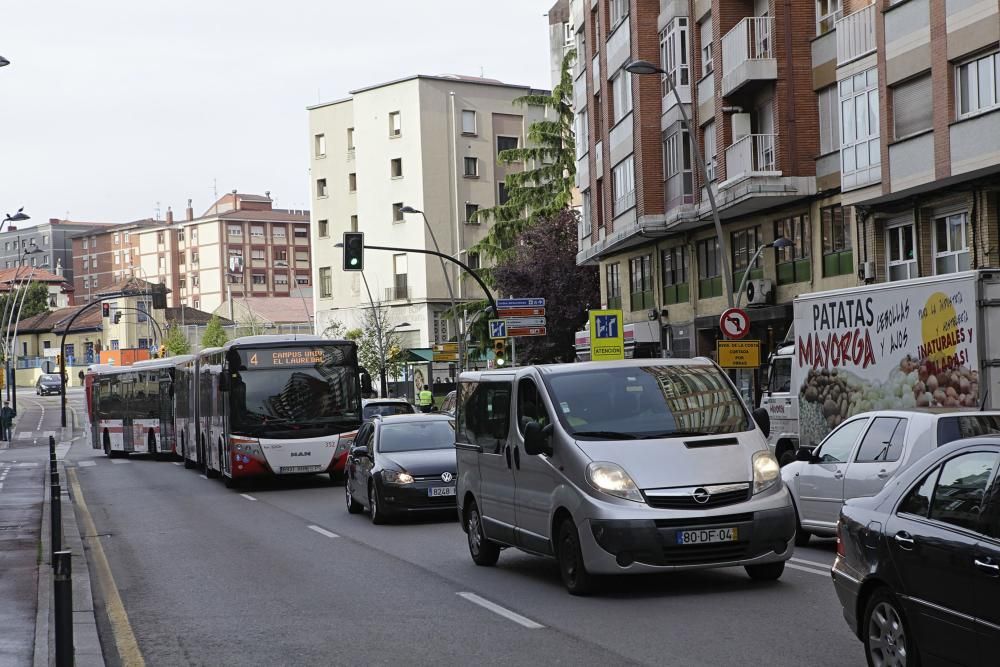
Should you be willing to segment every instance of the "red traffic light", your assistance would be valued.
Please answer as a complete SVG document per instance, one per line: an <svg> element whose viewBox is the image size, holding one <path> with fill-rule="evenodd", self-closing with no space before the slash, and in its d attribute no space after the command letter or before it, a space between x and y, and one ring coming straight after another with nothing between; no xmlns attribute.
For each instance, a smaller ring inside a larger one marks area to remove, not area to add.
<svg viewBox="0 0 1000 667"><path fill-rule="evenodd" d="M110 315L110 304L106 302L102 304L102 314L103 318L108 318Z"/></svg>

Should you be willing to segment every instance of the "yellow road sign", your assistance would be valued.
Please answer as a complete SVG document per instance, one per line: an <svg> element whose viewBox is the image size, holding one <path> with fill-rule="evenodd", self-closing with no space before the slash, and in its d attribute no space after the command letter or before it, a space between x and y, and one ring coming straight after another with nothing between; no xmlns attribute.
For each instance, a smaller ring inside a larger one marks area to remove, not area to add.
<svg viewBox="0 0 1000 667"><path fill-rule="evenodd" d="M760 340L718 340L717 345L717 356L718 364L724 368L756 368L760 366Z"/></svg>
<svg viewBox="0 0 1000 667"><path fill-rule="evenodd" d="M590 318L590 332L591 360L595 361L614 360L621 360L625 358L624 341L624 329L623 314L621 310L590 310L589 314Z"/></svg>

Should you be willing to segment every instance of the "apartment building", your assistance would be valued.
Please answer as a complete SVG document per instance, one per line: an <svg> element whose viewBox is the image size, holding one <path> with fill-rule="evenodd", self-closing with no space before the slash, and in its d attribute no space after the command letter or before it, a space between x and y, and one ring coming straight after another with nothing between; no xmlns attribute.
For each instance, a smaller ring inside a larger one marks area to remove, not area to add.
<svg viewBox="0 0 1000 667"><path fill-rule="evenodd" d="M570 19L570 0L557 0L547 13L549 29L550 78L553 89L560 83L563 60L569 51L575 47L575 29Z"/></svg>
<svg viewBox="0 0 1000 667"><path fill-rule="evenodd" d="M454 326L444 314L451 304L440 260L406 249L433 250L432 232L442 252L458 257L475 269L480 259L467 249L484 237L487 225L474 218L475 211L507 200L504 179L510 167L496 163L498 151L523 145L530 124L543 117L544 109L514 105L513 100L536 90L475 77L418 75L353 91L350 97L309 108L314 262L316 330L321 333L333 321L353 328L361 325L363 312L373 301L391 308L391 321L399 325L407 347L422 347L454 337ZM365 284L360 273L342 271L342 251L335 247L345 230L364 231L366 245L394 246L398 251L366 251ZM455 298L461 301L482 298L481 290L452 266L448 267ZM427 226L420 214L403 214L405 205L426 213Z"/></svg>
<svg viewBox="0 0 1000 667"><path fill-rule="evenodd" d="M114 224L86 230L71 237L72 251L72 279L77 302L83 304L90 302L95 296L111 285L131 276L138 261L139 243L139 231L163 224L160 220L144 219L121 224Z"/></svg>
<svg viewBox="0 0 1000 667"><path fill-rule="evenodd" d="M76 222L51 218L48 222L29 227L8 226L4 232L0 234L0 260L2 268L12 268L20 265L43 267L52 271L61 266L63 276L72 283L74 277L73 246L72 238L83 232L103 229L107 224L92 222Z"/></svg>

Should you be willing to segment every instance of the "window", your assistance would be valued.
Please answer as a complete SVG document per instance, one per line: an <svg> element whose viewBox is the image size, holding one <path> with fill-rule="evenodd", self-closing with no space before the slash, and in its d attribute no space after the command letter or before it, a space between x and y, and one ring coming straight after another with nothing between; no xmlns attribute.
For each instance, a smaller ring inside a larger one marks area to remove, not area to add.
<svg viewBox="0 0 1000 667"><path fill-rule="evenodd" d="M520 434L524 434L526 424L532 421L538 422L543 428L552 422L548 414L543 400L534 381L526 378L518 381L517 423Z"/></svg>
<svg viewBox="0 0 1000 667"><path fill-rule="evenodd" d="M842 206L838 205L821 209L821 230L823 238L823 277L852 274L853 270L853 258L851 232L849 225L845 220Z"/></svg>
<svg viewBox="0 0 1000 667"><path fill-rule="evenodd" d="M620 274L620 263L608 264L606 270L606 282L607 304L607 309L621 309L622 305L621 295Z"/></svg>
<svg viewBox="0 0 1000 667"><path fill-rule="evenodd" d="M609 0L609 4L610 26L609 33L614 30L615 27L629 15L629 0Z"/></svg>
<svg viewBox="0 0 1000 667"><path fill-rule="evenodd" d="M926 517L930 507L930 502L940 469L941 468L935 468L927 475L909 492L901 503L898 508L898 513L917 515L915 516Z"/></svg>
<svg viewBox="0 0 1000 667"><path fill-rule="evenodd" d="M199 261L199 252L197 251L192 251L192 264L194 265L198 265Z"/></svg>
<svg viewBox="0 0 1000 667"><path fill-rule="evenodd" d="M733 283L734 289L738 289L750 261L753 257L761 244L761 230L759 226L731 233L731 245L733 272ZM758 257L749 273L748 279L761 278L764 273Z"/></svg>
<svg viewBox="0 0 1000 667"><path fill-rule="evenodd" d="M471 270L478 270L480 267L480 257L478 253L474 252L469 252L467 258L467 264Z"/></svg>
<svg viewBox="0 0 1000 667"><path fill-rule="evenodd" d="M689 301L688 272L688 259L685 246L677 246L661 251L661 256L663 291L663 304L684 303Z"/></svg>
<svg viewBox="0 0 1000 667"><path fill-rule="evenodd" d="M288 283L288 278L287 274L274 274L274 281L275 287L282 286L287 287Z"/></svg>
<svg viewBox="0 0 1000 667"><path fill-rule="evenodd" d="M856 441L868 423L867 417L846 422L826 437L815 452L820 463L842 463L847 461Z"/></svg>
<svg viewBox="0 0 1000 667"><path fill-rule="evenodd" d="M603 120L605 111L602 105L602 96L599 91L594 94L593 108L595 109L594 119L595 129L594 134L595 142L599 142L602 140L604 131L604 124Z"/></svg>
<svg viewBox="0 0 1000 667"><path fill-rule="evenodd" d="M613 181L614 203L613 211L616 217L635 205L634 159L631 155L613 168Z"/></svg>
<svg viewBox="0 0 1000 667"><path fill-rule="evenodd" d="M357 192L357 176L355 172L348 173L349 187L349 192ZM323 179L324 183L325 185L325 179Z"/></svg>
<svg viewBox="0 0 1000 667"><path fill-rule="evenodd" d="M120 254L115 253L114 258L114 264L119 266L121 258Z"/></svg>
<svg viewBox="0 0 1000 667"><path fill-rule="evenodd" d="M251 226L250 232L254 242L259 241L263 239L265 235L264 228L261 226Z"/></svg>
<svg viewBox="0 0 1000 667"><path fill-rule="evenodd" d="M958 456L948 461L942 466L930 507L930 519L972 530L978 530L980 514L986 492L986 488L997 462L998 454L991 452L976 452Z"/></svg>
<svg viewBox="0 0 1000 667"><path fill-rule="evenodd" d="M912 222L887 227L886 233L886 252L888 263L888 281L904 280L918 277L918 269L915 257L915 229Z"/></svg>
<svg viewBox="0 0 1000 667"><path fill-rule="evenodd" d="M159 245L163 245L164 243L164 234L162 231L158 231L156 235L157 244Z"/></svg>
<svg viewBox="0 0 1000 667"><path fill-rule="evenodd" d="M693 202L693 188L692 163L689 134L686 129L675 129L681 126L676 124L674 131L665 138L663 146L664 154L664 172L666 179L667 208L671 208L679 204Z"/></svg>
<svg viewBox="0 0 1000 667"><path fill-rule="evenodd" d="M507 203L509 199L509 195L506 184L503 182L498 182L498 188L497 205L503 205Z"/></svg>
<svg viewBox="0 0 1000 667"><path fill-rule="evenodd" d="M392 221L395 223L404 221L404 215L402 211L404 205L402 202L392 203Z"/></svg>
<svg viewBox="0 0 1000 667"><path fill-rule="evenodd" d="M84 270L88 270L89 268L89 259L85 256L82 261L82 266Z"/></svg>
<svg viewBox="0 0 1000 667"><path fill-rule="evenodd" d="M706 164L706 170L709 182L716 180L717 150L715 121L713 120L705 125L703 131L703 137L704 157Z"/></svg>
<svg viewBox="0 0 1000 667"><path fill-rule="evenodd" d="M588 143L589 141L589 115L585 106L575 117L575 125L574 132L576 155L578 160L588 153L589 147Z"/></svg>
<svg viewBox="0 0 1000 667"><path fill-rule="evenodd" d="M348 151L352 151L355 149L354 138L354 127L350 127L346 129L347 137L347 147Z"/></svg>
<svg viewBox="0 0 1000 667"><path fill-rule="evenodd" d="M500 455L502 444L507 442L512 385L510 382L484 382L482 383L463 383L459 385L457 398L458 405L456 425L456 441L481 446L486 455Z"/></svg>
<svg viewBox="0 0 1000 667"><path fill-rule="evenodd" d="M859 463L874 462L894 462L899 460L903 450L905 433L908 420L894 417L876 417L864 437L854 461Z"/></svg>
<svg viewBox="0 0 1000 667"><path fill-rule="evenodd" d="M633 110L631 79L631 74L622 69L617 72L611 79L613 114L613 124L616 124Z"/></svg>
<svg viewBox="0 0 1000 667"><path fill-rule="evenodd" d="M112 339L110 342L110 346L111 350L119 350L120 348L120 341L117 339Z"/></svg>
<svg viewBox="0 0 1000 667"><path fill-rule="evenodd" d="M479 177L478 163L478 159L474 157L464 157L464 176L469 177Z"/></svg>
<svg viewBox="0 0 1000 667"><path fill-rule="evenodd" d="M196 309L200 309L201 303L199 299L194 299L193 302L193 307Z"/></svg>
<svg viewBox="0 0 1000 667"><path fill-rule="evenodd" d="M310 280L308 276L301 274L296 274L296 284L302 286L307 286L310 284Z"/></svg>
<svg viewBox="0 0 1000 667"><path fill-rule="evenodd" d="M275 262L288 262L288 255L287 250L283 249L274 249L274 258Z"/></svg>
<svg viewBox="0 0 1000 667"><path fill-rule="evenodd" d="M935 274L953 273L970 269L969 238L969 226L967 222L967 214L963 212L936 218L934 223L935 233Z"/></svg>
<svg viewBox="0 0 1000 667"><path fill-rule="evenodd" d="M475 110L462 110L462 134L467 135L473 135L477 134L477 115Z"/></svg>
<svg viewBox="0 0 1000 667"><path fill-rule="evenodd" d="M497 153L498 155L504 151L517 149L519 145L519 137L501 136L497 136L496 140L497 148Z"/></svg>
<svg viewBox="0 0 1000 667"><path fill-rule="evenodd" d="M391 178L400 178L403 176L402 159L400 158L391 159Z"/></svg>
<svg viewBox="0 0 1000 667"><path fill-rule="evenodd" d="M252 260L266 260L265 251L263 248L256 248L251 250L251 256Z"/></svg>
<svg viewBox="0 0 1000 667"><path fill-rule="evenodd" d="M899 139L933 128L932 112L933 106L929 103L932 98L931 75L927 74L902 84L895 86L891 88L893 117L894 138Z"/></svg>
<svg viewBox="0 0 1000 667"><path fill-rule="evenodd" d="M358 232L358 215L350 215L350 231L354 232Z"/></svg>
<svg viewBox="0 0 1000 667"><path fill-rule="evenodd" d="M823 155L840 150L839 115L839 104L837 94L837 88L834 84L818 92L820 142L820 154Z"/></svg>
<svg viewBox="0 0 1000 667"><path fill-rule="evenodd" d="M266 285L266 275L264 274L254 273L252 276L252 281L254 285Z"/></svg>
<svg viewBox="0 0 1000 667"><path fill-rule="evenodd" d="M592 235L592 217L593 213L592 204L592 196L591 191L582 192L582 205L583 209L580 221L580 238L586 238Z"/></svg>
<svg viewBox="0 0 1000 667"><path fill-rule="evenodd" d="M318 220L318 235L321 239L329 236L329 225L328 220Z"/></svg>
<svg viewBox="0 0 1000 667"><path fill-rule="evenodd" d="M700 24L701 54L702 76L706 76L714 71L713 48L713 32L711 15Z"/></svg>
<svg viewBox="0 0 1000 667"><path fill-rule="evenodd" d="M479 210L479 205L466 202L465 207L465 218L466 224L479 224L480 220L476 216L477 211Z"/></svg>
<svg viewBox="0 0 1000 667"><path fill-rule="evenodd" d="M317 158L325 157L326 153L326 143L325 134L318 134L314 136L314 153Z"/></svg>
<svg viewBox="0 0 1000 667"><path fill-rule="evenodd" d="M389 114L389 133L390 137L397 137L401 136L401 121L400 112L396 111Z"/></svg>
<svg viewBox="0 0 1000 667"><path fill-rule="evenodd" d="M652 283L652 255L646 255L641 257L632 258L629 260L630 268L630 304L632 312L650 308L654 306Z"/></svg>
<svg viewBox="0 0 1000 667"><path fill-rule="evenodd" d="M320 296L323 298L328 298L332 296L332 282L331 267L321 267L319 270Z"/></svg>
<svg viewBox="0 0 1000 667"><path fill-rule="evenodd" d="M183 243L185 240L185 234L183 229L179 229L177 233L177 238L178 242Z"/></svg>
<svg viewBox="0 0 1000 667"><path fill-rule="evenodd" d="M699 277L698 286L698 299L722 296L723 291L719 255L719 245L717 237L700 241L697 244L698 273Z"/></svg>
<svg viewBox="0 0 1000 667"><path fill-rule="evenodd" d="M842 179L845 187L864 185L881 179L880 166L881 158L879 140L879 108L877 70L873 68L839 82L841 137L841 163Z"/></svg>
<svg viewBox="0 0 1000 667"><path fill-rule="evenodd" d="M811 276L810 250L811 246L810 223L808 214L803 214L774 222L774 239L783 237L793 242L791 246L775 250L776 256L776 276L778 284L788 284L809 281Z"/></svg>
<svg viewBox="0 0 1000 667"><path fill-rule="evenodd" d="M115 245L119 244L120 240L120 236L118 232L113 233L113 242Z"/></svg>
<svg viewBox="0 0 1000 667"><path fill-rule="evenodd" d="M316 189L317 197L324 198L322 197L327 197L327 179L322 178L316 180Z"/></svg>
<svg viewBox="0 0 1000 667"><path fill-rule="evenodd" d="M158 259L158 269L159 269L161 273L162 271L166 266L166 260L164 256L159 256Z"/></svg>
<svg viewBox="0 0 1000 667"><path fill-rule="evenodd" d="M294 238L298 240L308 240L309 234L308 227L296 226L293 231Z"/></svg>
<svg viewBox="0 0 1000 667"><path fill-rule="evenodd" d="M1000 90L1000 54L994 53L969 62L956 66L956 75L957 89L956 98L959 117L971 115L999 105L998 90Z"/></svg>
<svg viewBox="0 0 1000 667"><path fill-rule="evenodd" d="M671 87L667 82L668 77L673 86L689 86L688 49L688 19L684 17L677 17L670 21L665 29L660 32L660 49L661 67L668 73L661 76L661 94L664 98L670 94Z"/></svg>
<svg viewBox="0 0 1000 667"><path fill-rule="evenodd" d="M283 226L276 226L272 228L272 236L275 242L285 243L286 233L286 228Z"/></svg>
<svg viewBox="0 0 1000 667"><path fill-rule="evenodd" d="M816 16L817 18L817 36L822 35L832 30L836 21L842 17L841 0L817 0Z"/></svg>
<svg viewBox="0 0 1000 667"><path fill-rule="evenodd" d="M86 238L82 240L82 247L84 250L88 249L88 241ZM9 250L10 246L9 241L6 245L6 249Z"/></svg>
<svg viewBox="0 0 1000 667"><path fill-rule="evenodd" d="M186 277L182 276L179 279L178 285L181 290L186 289L187 285Z"/></svg>
<svg viewBox="0 0 1000 667"><path fill-rule="evenodd" d="M408 298L408 263L406 254L395 254L393 257L393 264L394 278L392 298L397 299L403 299Z"/></svg>
<svg viewBox="0 0 1000 667"><path fill-rule="evenodd" d="M227 228L227 232L229 236L242 236L242 227L239 225L234 225L230 224Z"/></svg>

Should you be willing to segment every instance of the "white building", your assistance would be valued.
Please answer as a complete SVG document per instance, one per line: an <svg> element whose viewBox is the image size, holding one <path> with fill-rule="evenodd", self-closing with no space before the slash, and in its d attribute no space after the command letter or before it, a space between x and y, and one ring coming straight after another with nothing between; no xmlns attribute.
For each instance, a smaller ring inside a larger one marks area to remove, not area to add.
<svg viewBox="0 0 1000 667"><path fill-rule="evenodd" d="M503 183L508 168L496 163L498 151L523 145L529 125L543 116L544 109L513 104L514 99L537 91L482 78L418 75L353 91L351 97L309 108L311 161L313 274L317 333L334 321L351 328L361 326L363 309L371 305L359 272L343 272L342 250L334 247L350 229L365 232L365 244L412 249L435 249L427 228L419 214L404 214L399 210L406 205L425 212L441 251L477 267L479 258L466 250L485 236L487 224L469 223L469 218L477 209L491 207L506 196ZM367 250L364 274L373 300L391 308L390 321L399 325L406 347L417 348L448 340L455 333L443 314L451 305L439 259L414 252ZM456 300L482 299L482 291L455 267L449 266Z"/></svg>

